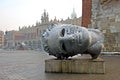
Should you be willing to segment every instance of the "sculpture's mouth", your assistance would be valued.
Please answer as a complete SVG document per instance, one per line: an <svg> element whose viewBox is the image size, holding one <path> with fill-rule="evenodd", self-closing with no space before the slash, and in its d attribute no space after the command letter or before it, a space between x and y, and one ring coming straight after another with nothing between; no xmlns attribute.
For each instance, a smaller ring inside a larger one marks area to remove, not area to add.
<svg viewBox="0 0 120 80"><path fill-rule="evenodd" d="M61 42L61 49L65 52L67 52L66 47L64 42Z"/></svg>

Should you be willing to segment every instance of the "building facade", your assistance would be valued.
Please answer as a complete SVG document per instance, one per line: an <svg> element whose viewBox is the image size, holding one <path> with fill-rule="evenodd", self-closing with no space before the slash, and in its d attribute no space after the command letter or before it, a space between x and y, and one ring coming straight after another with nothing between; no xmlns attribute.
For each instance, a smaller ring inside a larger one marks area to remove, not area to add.
<svg viewBox="0 0 120 80"><path fill-rule="evenodd" d="M0 31L0 47L1 49L4 45L4 32L2 31Z"/></svg>
<svg viewBox="0 0 120 80"><path fill-rule="evenodd" d="M47 12L46 11L45 9L41 17L41 22L36 22L36 25L30 26L26 27L28 26L25 26L21 28L19 26L19 31L13 31L15 30L11 31L6 31L5 36L5 47L11 49L17 49L17 48L20 44L24 44L26 45L28 49L41 49L42 51L42 47L41 42L42 44L41 38L42 34L50 25L55 24L68 24L79 25L80 27L81 23L81 17L77 18L75 11L73 10L74 11L71 20L68 16L68 19L64 20L60 20L56 19L56 16L54 20L49 20L49 16Z"/></svg>
<svg viewBox="0 0 120 80"><path fill-rule="evenodd" d="M92 14L91 15L91 19L90 23L87 23L87 26L91 28L99 29L100 30L104 33L105 37L104 50L105 51L120 51L120 7L119 3L120 5L120 0L87 0L92 2L90 3L88 2L83 4L84 6L86 5L91 7L91 9L90 9ZM83 20L82 22L86 21L83 19L82 19ZM85 0L83 0L84 3ZM83 13L84 15L84 12ZM87 14L86 15L87 17Z"/></svg>

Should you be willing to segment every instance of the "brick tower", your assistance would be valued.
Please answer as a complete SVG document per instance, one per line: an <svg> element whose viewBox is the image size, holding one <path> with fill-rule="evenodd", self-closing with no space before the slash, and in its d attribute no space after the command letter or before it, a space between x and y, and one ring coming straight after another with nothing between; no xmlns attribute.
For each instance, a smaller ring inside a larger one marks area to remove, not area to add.
<svg viewBox="0 0 120 80"><path fill-rule="evenodd" d="M82 26L87 27L88 27L88 26L91 22L91 17L92 13L91 8L92 10L92 0L82 0Z"/></svg>

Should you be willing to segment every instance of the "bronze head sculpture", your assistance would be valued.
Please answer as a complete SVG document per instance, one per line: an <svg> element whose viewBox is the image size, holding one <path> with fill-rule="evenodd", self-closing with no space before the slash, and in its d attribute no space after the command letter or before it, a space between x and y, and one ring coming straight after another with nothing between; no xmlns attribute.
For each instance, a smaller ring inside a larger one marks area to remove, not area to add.
<svg viewBox="0 0 120 80"><path fill-rule="evenodd" d="M54 56L58 58L56 59L68 59L68 57L73 56L79 54L90 54L92 58L92 59L96 59L99 55L101 51L103 45L104 37L102 33L97 29L88 29L84 27L74 25L66 24L55 24L51 26L43 33L42 37L42 41L43 45L45 51L49 53L49 55L53 55Z"/></svg>

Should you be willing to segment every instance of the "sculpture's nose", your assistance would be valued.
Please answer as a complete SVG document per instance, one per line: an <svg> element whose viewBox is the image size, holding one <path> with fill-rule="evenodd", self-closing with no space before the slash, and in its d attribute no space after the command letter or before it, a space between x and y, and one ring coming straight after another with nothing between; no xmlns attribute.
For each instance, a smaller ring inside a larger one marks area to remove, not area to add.
<svg viewBox="0 0 120 80"><path fill-rule="evenodd" d="M70 41L74 42L75 41L75 37L72 35L68 35L70 36L59 37L60 41Z"/></svg>

